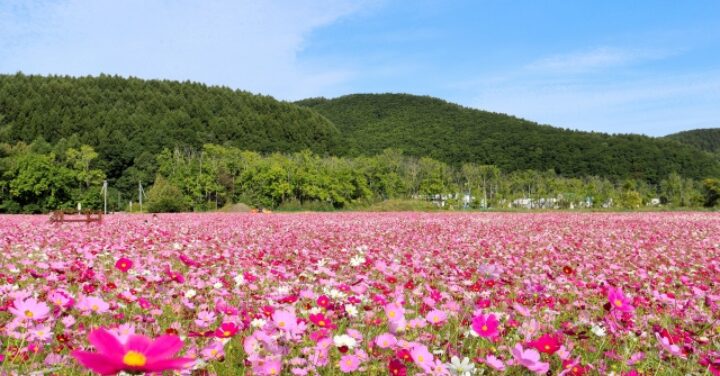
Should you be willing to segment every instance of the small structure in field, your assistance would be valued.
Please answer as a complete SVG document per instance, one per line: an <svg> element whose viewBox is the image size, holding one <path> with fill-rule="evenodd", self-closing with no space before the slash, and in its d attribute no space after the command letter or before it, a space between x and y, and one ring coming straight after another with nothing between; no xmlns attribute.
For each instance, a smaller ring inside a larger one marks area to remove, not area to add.
<svg viewBox="0 0 720 376"><path fill-rule="evenodd" d="M103 214L101 211L87 211L80 213L71 212L67 212L60 210L58 211L53 211L50 216L49 221L52 223L79 222L83 222L87 223L98 222L98 223L102 222Z"/></svg>

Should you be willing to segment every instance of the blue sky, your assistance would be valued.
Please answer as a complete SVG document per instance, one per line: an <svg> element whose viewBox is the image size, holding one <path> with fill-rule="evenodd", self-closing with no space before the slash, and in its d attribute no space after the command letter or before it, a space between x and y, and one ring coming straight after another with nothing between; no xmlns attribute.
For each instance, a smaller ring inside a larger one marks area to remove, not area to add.
<svg viewBox="0 0 720 376"><path fill-rule="evenodd" d="M357 92L402 92L435 96L471 107L509 114L560 127L618 133L640 133L662 135L685 129L720 127L720 1L534 0L359 0L122 0L0 0L0 73L95 75L102 73L196 81L242 89L287 100L316 96L332 97Z"/></svg>

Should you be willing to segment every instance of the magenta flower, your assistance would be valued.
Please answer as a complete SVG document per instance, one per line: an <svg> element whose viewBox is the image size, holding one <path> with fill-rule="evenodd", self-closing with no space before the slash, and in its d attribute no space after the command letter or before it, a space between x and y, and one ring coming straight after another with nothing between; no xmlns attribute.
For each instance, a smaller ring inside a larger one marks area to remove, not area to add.
<svg viewBox="0 0 720 376"><path fill-rule="evenodd" d="M486 338L493 338L499 335L498 328L498 321L494 314L487 315L483 315L475 316L472 321L472 330L480 336Z"/></svg>
<svg viewBox="0 0 720 376"><path fill-rule="evenodd" d="M345 355L341 357L339 363L339 367L342 372L347 373L356 371L359 367L360 361L358 357L354 355Z"/></svg>
<svg viewBox="0 0 720 376"><path fill-rule="evenodd" d="M18 299L14 300L13 307L9 307L9 311L15 315L17 319L23 321L27 320L28 321L32 320L37 321L45 319L48 316L49 308L47 304L38 301L34 298L28 298L24 300Z"/></svg>
<svg viewBox="0 0 720 376"><path fill-rule="evenodd" d="M129 271L128 270L132 268L133 264L133 263L130 259L126 258L122 258L118 259L115 264L115 267L119 270L125 273Z"/></svg>
<svg viewBox="0 0 720 376"><path fill-rule="evenodd" d="M616 311L623 312L632 313L634 310L631 300L625 296L620 288L616 288L610 287L608 290L607 296L610 303L612 309Z"/></svg>
<svg viewBox="0 0 720 376"><path fill-rule="evenodd" d="M128 337L127 343L123 344L113 335L104 329L100 328L92 331L88 337L89 342L94 346L97 352L73 351L72 355L79 363L93 371L102 375L112 375L122 371L130 373L149 372L162 372L168 370L181 370L194 360L188 358L172 358L183 346L182 342L177 336L169 335L163 335L153 340L147 337L139 335L132 335Z"/></svg>

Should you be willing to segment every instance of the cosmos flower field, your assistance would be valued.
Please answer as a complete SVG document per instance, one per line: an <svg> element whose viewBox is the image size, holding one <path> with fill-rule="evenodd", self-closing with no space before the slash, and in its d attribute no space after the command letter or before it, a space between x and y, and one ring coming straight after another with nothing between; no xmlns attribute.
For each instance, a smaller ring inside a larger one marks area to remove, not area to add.
<svg viewBox="0 0 720 376"><path fill-rule="evenodd" d="M495 374L518 375L720 375L720 215L711 213L537 214L409 214L340 213L336 214L226 214L109 215L101 224L49 224L46 216L0 216L0 375L48 374L71 375L160 372L189 375L466 375Z"/></svg>

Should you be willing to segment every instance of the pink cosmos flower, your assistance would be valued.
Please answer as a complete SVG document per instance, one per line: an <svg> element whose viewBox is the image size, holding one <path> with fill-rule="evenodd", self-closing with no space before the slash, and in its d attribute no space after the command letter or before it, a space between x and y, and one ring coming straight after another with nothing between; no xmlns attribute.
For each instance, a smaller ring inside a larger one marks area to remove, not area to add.
<svg viewBox="0 0 720 376"><path fill-rule="evenodd" d="M560 336L556 334L545 334L534 340L529 342L528 345L535 348L537 351L548 354L553 354L559 350L562 345Z"/></svg>
<svg viewBox="0 0 720 376"><path fill-rule="evenodd" d="M279 330L283 330L289 332L294 332L297 327L297 318L295 314L289 311L280 310L273 313L272 318L273 322Z"/></svg>
<svg viewBox="0 0 720 376"><path fill-rule="evenodd" d="M503 372L504 371L506 367L504 363L499 359L493 355L487 355L485 362L487 365L497 371Z"/></svg>
<svg viewBox="0 0 720 376"><path fill-rule="evenodd" d="M182 370L194 360L188 358L172 358L184 345L178 337L169 335L163 335L153 340L147 337L139 335L131 335L126 344L119 343L118 339L104 329L100 328L92 331L88 337L89 342L94 346L97 352L89 352L76 350L71 353L74 358L85 367L102 375L111 375L123 371L130 373L151 372L162 372L168 370Z"/></svg>
<svg viewBox="0 0 720 376"><path fill-rule="evenodd" d="M224 322L215 332L215 336L219 338L229 338L233 336L237 333L239 329L235 323L229 322Z"/></svg>
<svg viewBox="0 0 720 376"><path fill-rule="evenodd" d="M384 349L393 347L397 344L397 340L396 337L389 333L384 333L379 335L375 338L375 342L377 346Z"/></svg>
<svg viewBox="0 0 720 376"><path fill-rule="evenodd" d="M686 357L685 353L681 347L676 344L672 344L670 340L666 337L660 336L660 333L655 333L655 335L660 344L663 349L671 354L671 355L685 359Z"/></svg>
<svg viewBox="0 0 720 376"><path fill-rule="evenodd" d="M280 359L264 359L257 367L253 367L253 371L256 375L271 376L279 375L282 370L282 363Z"/></svg>
<svg viewBox="0 0 720 376"><path fill-rule="evenodd" d="M389 321L395 321L404 320L404 309L400 306L394 303L390 303L384 306L384 310Z"/></svg>
<svg viewBox="0 0 720 376"><path fill-rule="evenodd" d="M514 347L511 352L516 362L529 370L538 374L545 374L549 369L550 364L545 362L540 362L540 354L537 350L533 349L523 349L522 345L518 343Z"/></svg>
<svg viewBox="0 0 720 376"><path fill-rule="evenodd" d="M339 367L342 372L347 373L356 371L359 367L360 361L358 357L354 355L345 355L341 357L339 363Z"/></svg>
<svg viewBox="0 0 720 376"><path fill-rule="evenodd" d="M201 354L205 360L214 360L223 358L225 354L224 349L222 342L216 340L212 342L201 351Z"/></svg>
<svg viewBox="0 0 720 376"><path fill-rule="evenodd" d="M479 315L474 317L472 321L472 330L480 336L486 338L493 338L499 335L498 328L498 321L494 314L487 315Z"/></svg>
<svg viewBox="0 0 720 376"><path fill-rule="evenodd" d="M20 299L15 300L12 307L8 310L15 315L18 320L25 321L39 321L44 319L48 316L49 310L48 305L33 298L28 298L24 300Z"/></svg>
<svg viewBox="0 0 720 376"><path fill-rule="evenodd" d="M432 324L433 325L442 325L447 319L447 314L445 311L441 310L431 310L426 316L426 320Z"/></svg>
<svg viewBox="0 0 720 376"><path fill-rule="evenodd" d="M109 304L102 299L98 297L92 296L88 296L80 299L77 308L81 311L86 314L94 313L99 314L106 313L109 309Z"/></svg>
<svg viewBox="0 0 720 376"><path fill-rule="evenodd" d="M429 352L427 347L423 345L417 344L411 348L410 354L415 364L421 368L426 372L431 373L434 364L434 360L433 355Z"/></svg>
<svg viewBox="0 0 720 376"><path fill-rule="evenodd" d="M118 259L115 264L115 268L125 273L132 268L133 264L133 263L130 259L126 258L122 258Z"/></svg>
<svg viewBox="0 0 720 376"><path fill-rule="evenodd" d="M620 288L610 287L607 292L607 296L611 306L612 310L623 312L632 313L634 310L631 300L625 296Z"/></svg>

